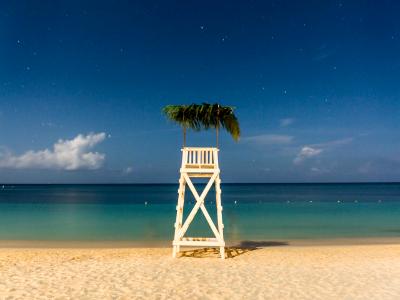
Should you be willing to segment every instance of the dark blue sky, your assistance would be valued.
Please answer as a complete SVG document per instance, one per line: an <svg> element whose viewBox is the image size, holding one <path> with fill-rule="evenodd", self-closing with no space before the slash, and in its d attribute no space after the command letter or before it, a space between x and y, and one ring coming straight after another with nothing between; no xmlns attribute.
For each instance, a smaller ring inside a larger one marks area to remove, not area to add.
<svg viewBox="0 0 400 300"><path fill-rule="evenodd" d="M199 1L163 2L141 1L11 1L0 6L0 182L12 183L33 182L177 182L180 159L181 133L179 128L165 120L161 113L163 105L199 102L216 102L236 106L243 136L238 144L224 133L221 138L222 179L226 182L267 182L400 181L400 17L400 3L396 1ZM189 133L189 145L215 145L214 132L206 133Z"/></svg>

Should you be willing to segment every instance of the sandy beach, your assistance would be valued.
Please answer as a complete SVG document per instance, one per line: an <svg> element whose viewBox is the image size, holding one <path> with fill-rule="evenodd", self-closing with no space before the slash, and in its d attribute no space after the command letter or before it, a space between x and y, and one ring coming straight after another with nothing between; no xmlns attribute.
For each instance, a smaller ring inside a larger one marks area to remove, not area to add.
<svg viewBox="0 0 400 300"><path fill-rule="evenodd" d="M4 248L0 249L0 299L363 299L400 299L400 244L387 245L344 245L296 246L273 246L261 248L227 248L228 259L224 261L220 260L213 249L202 249L184 252L180 259L171 259L171 248Z"/></svg>

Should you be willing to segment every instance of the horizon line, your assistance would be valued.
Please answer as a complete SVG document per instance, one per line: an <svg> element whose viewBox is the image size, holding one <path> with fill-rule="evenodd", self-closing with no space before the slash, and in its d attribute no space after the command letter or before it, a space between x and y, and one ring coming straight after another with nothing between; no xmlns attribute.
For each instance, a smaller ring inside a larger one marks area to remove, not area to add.
<svg viewBox="0 0 400 300"><path fill-rule="evenodd" d="M220 183L223 184L233 185L238 184L243 185L248 184L252 185L275 184L400 184L400 181L353 181L343 182L340 181L336 182L224 182ZM167 182L151 183L146 182L142 183L85 183L63 183L58 183L0 183L0 186L27 185L176 185L180 183Z"/></svg>

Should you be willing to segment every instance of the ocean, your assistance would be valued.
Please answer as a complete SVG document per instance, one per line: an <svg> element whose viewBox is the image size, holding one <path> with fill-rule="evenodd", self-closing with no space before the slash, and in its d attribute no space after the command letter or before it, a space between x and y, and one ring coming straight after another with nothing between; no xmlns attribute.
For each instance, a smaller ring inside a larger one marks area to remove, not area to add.
<svg viewBox="0 0 400 300"><path fill-rule="evenodd" d="M161 245L169 245L173 238L178 185L171 184L148 185L0 185L0 241L57 241L114 242L119 241L141 243L157 243ZM224 235L227 242L253 241L328 240L333 239L376 238L393 238L400 237L400 183L386 184L222 184L223 217L225 226ZM188 236L213 236L200 210L188 232ZM211 190L206 200L206 206L212 217L216 217L214 190ZM194 204L194 200L187 188L185 207L185 218ZM200 190L205 186L197 183L196 187Z"/></svg>

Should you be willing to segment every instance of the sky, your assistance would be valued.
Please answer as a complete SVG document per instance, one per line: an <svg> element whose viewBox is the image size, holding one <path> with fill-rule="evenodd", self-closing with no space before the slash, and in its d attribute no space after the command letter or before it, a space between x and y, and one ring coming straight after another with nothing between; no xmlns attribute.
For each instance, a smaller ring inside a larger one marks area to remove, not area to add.
<svg viewBox="0 0 400 300"><path fill-rule="evenodd" d="M0 1L0 183L176 183L179 175L182 135L181 129L163 116L160 109L167 104L185 104L207 102L234 106L241 125L241 140L235 143L227 133L221 134L220 143L221 178L223 182L389 182L400 181L400 17L400 2L396 1L53 1ZM215 132L188 132L188 144L192 146L215 146Z"/></svg>

